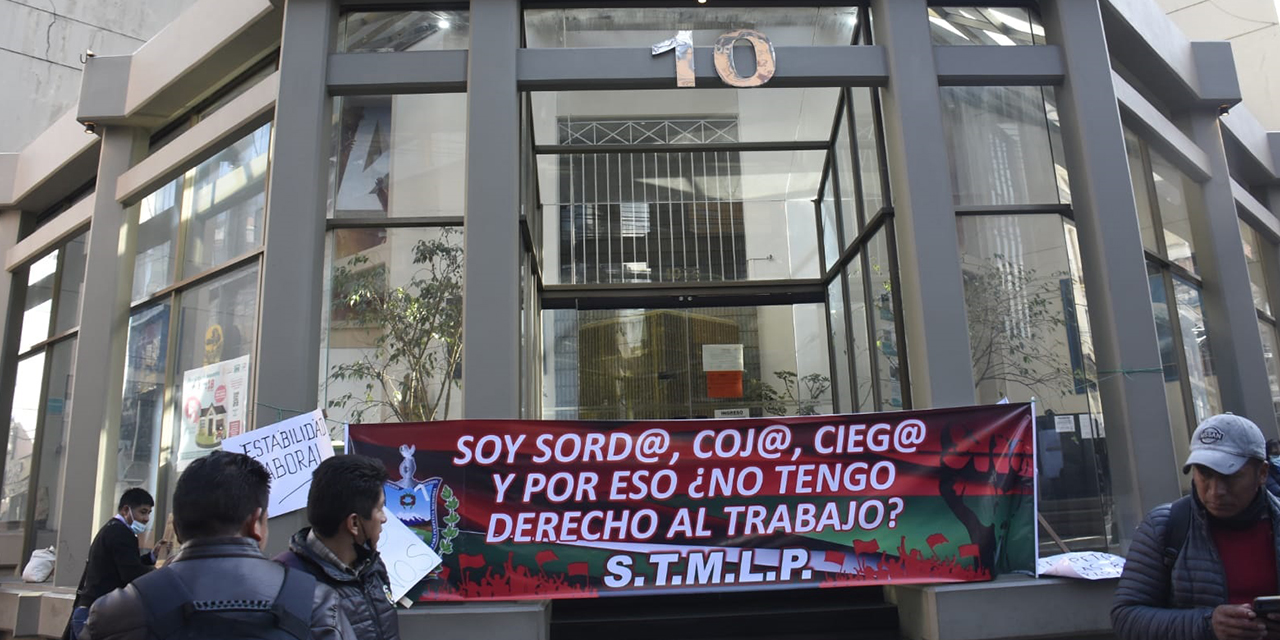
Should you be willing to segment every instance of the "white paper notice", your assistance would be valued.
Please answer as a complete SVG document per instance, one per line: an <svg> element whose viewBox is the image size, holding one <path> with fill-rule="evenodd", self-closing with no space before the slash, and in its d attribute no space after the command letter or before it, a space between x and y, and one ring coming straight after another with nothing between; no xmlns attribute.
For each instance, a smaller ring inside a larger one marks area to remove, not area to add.
<svg viewBox="0 0 1280 640"><path fill-rule="evenodd" d="M383 527L377 546L379 552L388 572L393 600L399 601L415 585L443 562L440 557L408 527L395 517L389 517Z"/></svg>
<svg viewBox="0 0 1280 640"><path fill-rule="evenodd" d="M744 371L744 348L742 344L709 344L703 346L703 371Z"/></svg>
<svg viewBox="0 0 1280 640"><path fill-rule="evenodd" d="M1124 568L1125 558L1108 553L1094 552L1071 552L1043 558L1037 561L1037 575L1093 580L1098 580L1119 578Z"/></svg>
<svg viewBox="0 0 1280 640"><path fill-rule="evenodd" d="M268 514L273 517L285 514L305 507L313 472L322 461L335 455L322 410L317 410L225 440L221 444L224 450L248 455L264 465L272 476Z"/></svg>
<svg viewBox="0 0 1280 640"><path fill-rule="evenodd" d="M1070 415L1060 415L1058 416L1054 416L1054 422L1055 430L1060 433L1075 433L1075 423L1074 416Z"/></svg>

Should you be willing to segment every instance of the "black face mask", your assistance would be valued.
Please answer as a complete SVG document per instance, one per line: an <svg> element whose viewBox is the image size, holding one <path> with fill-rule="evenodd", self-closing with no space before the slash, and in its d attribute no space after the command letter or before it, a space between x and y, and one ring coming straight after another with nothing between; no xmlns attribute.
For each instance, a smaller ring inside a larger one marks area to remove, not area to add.
<svg viewBox="0 0 1280 640"><path fill-rule="evenodd" d="M365 539L364 543L355 543L354 545L357 553L357 557L361 559L372 557L376 550L371 538L364 529L362 521L358 518L357 522L360 533L364 535Z"/></svg>

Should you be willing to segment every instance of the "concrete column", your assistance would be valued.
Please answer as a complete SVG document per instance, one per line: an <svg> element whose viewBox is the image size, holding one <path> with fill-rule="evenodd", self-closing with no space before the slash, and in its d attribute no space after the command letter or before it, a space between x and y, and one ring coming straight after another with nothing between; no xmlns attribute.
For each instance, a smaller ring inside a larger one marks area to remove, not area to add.
<svg viewBox="0 0 1280 640"><path fill-rule="evenodd" d="M520 45L521 13L519 0L487 0L471 3L471 42L468 76L468 141L465 251L463 383L464 417L472 419L514 419L520 417L520 251L519 223L520 203L520 130L516 56Z"/></svg>
<svg viewBox="0 0 1280 640"><path fill-rule="evenodd" d="M270 182L268 188L256 355L256 402L305 412L317 408L323 298L325 224L328 192L332 102L326 90L326 63L334 37L336 4L330 0L290 0L286 3L280 60L280 83L273 134ZM288 537L305 523L305 512L300 511L272 520L268 551L275 552L287 548ZM254 412L254 428L277 422L278 413L258 405Z"/></svg>
<svg viewBox="0 0 1280 640"><path fill-rule="evenodd" d="M145 131L121 127L107 127L103 130L92 224L88 235L86 264L77 352L79 375L74 376L72 390L73 403L69 420L65 462L59 482L63 492L59 506L58 567L53 583L59 587L76 587L87 556L89 543L103 520L116 506L116 452L111 444L117 440L121 408L126 344L133 273L133 235L127 232L136 221L137 208L127 209L115 200L115 184L148 140ZM85 469L98 469L97 484L85 481Z"/></svg>
<svg viewBox="0 0 1280 640"><path fill-rule="evenodd" d="M891 181L900 272L902 302L913 406L923 408L973 404L975 397L959 253L945 133L934 56L924 54L932 50L926 0L872 0L876 44L885 47L890 79L882 94L886 145Z"/></svg>
<svg viewBox="0 0 1280 640"><path fill-rule="evenodd" d="M1197 266L1203 281L1203 304L1210 345L1224 410L1248 417L1273 436L1276 431L1275 417L1246 261L1244 255L1238 217L1217 110L1190 113L1192 139L1205 153L1209 161L1212 177L1201 185L1204 201L1203 214L1190 216Z"/></svg>
<svg viewBox="0 0 1280 640"><path fill-rule="evenodd" d="M1042 4L1048 41L1061 47L1067 74L1057 94L1066 158L1071 181L1075 219L1080 240L1089 311L1097 359L1117 520L1127 549L1127 539L1147 510L1180 495L1162 374L1155 372L1122 375L1108 372L1137 369L1160 369L1161 363L1136 209L1100 9L1097 1L1049 0Z"/></svg>

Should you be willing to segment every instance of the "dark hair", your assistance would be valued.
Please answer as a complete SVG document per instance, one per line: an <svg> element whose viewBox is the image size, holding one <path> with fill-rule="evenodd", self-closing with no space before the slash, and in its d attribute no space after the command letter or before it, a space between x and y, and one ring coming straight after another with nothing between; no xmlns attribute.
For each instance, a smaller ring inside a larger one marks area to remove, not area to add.
<svg viewBox="0 0 1280 640"><path fill-rule="evenodd" d="M239 535L242 525L260 508L266 510L268 503L271 477L264 466L247 455L218 450L192 462L178 479L173 498L173 514L175 530L179 538L184 541L202 538Z"/></svg>
<svg viewBox="0 0 1280 640"><path fill-rule="evenodd" d="M1266 452L1268 456L1275 456L1280 455L1280 440L1273 439L1266 441Z"/></svg>
<svg viewBox="0 0 1280 640"><path fill-rule="evenodd" d="M389 476L382 463L374 458L353 454L333 457L321 463L314 472L308 497L307 518L316 534L323 537L330 537L336 534L343 522L350 514L354 513L365 519L371 518L380 498L383 494L383 486Z"/></svg>
<svg viewBox="0 0 1280 640"><path fill-rule="evenodd" d="M154 507L155 503L151 493L140 487L135 487L127 490L122 494L117 507L117 511L128 507L132 509L145 506Z"/></svg>

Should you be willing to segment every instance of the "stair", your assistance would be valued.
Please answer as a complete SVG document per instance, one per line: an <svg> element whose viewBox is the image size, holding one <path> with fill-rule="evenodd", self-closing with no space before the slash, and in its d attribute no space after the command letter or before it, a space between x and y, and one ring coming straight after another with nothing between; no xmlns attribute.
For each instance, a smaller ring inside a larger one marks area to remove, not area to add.
<svg viewBox="0 0 1280 640"><path fill-rule="evenodd" d="M552 608L550 640L743 640L895 640L898 636L897 607L884 601L883 589L876 587L842 588L736 592L709 594L663 595L555 601Z"/></svg>

